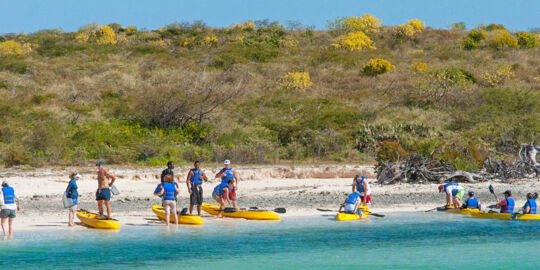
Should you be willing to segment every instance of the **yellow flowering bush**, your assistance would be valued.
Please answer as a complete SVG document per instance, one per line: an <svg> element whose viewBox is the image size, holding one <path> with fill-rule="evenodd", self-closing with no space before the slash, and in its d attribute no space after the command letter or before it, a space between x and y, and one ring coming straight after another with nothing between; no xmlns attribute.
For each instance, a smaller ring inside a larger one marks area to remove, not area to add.
<svg viewBox="0 0 540 270"><path fill-rule="evenodd" d="M289 48L294 48L298 47L298 41L293 39L282 39L278 41L280 47Z"/></svg>
<svg viewBox="0 0 540 270"><path fill-rule="evenodd" d="M352 32L345 35L341 35L334 40L336 42L331 45L336 48L344 48L352 51L353 50L375 49L373 41L364 33L360 31Z"/></svg>
<svg viewBox="0 0 540 270"><path fill-rule="evenodd" d="M418 62L414 64L413 64L411 68L412 71L414 72L421 73L426 71L428 66L427 65L427 64L422 62Z"/></svg>
<svg viewBox="0 0 540 270"><path fill-rule="evenodd" d="M244 23L236 24L234 27L234 29L239 30L248 31L253 30L255 26L254 22L250 20L250 21Z"/></svg>
<svg viewBox="0 0 540 270"><path fill-rule="evenodd" d="M205 46L206 47L210 47L216 45L218 43L218 39L215 35L211 34L213 35L208 35L204 37L205 38L201 41L201 45Z"/></svg>
<svg viewBox="0 0 540 270"><path fill-rule="evenodd" d="M0 42L0 55L22 55L30 53L32 50L32 44L28 43L26 43L22 44L18 42L13 40L8 40L10 41Z"/></svg>
<svg viewBox="0 0 540 270"><path fill-rule="evenodd" d="M367 63L365 63L361 69L361 72L369 76L374 76L378 75L383 74L389 71L395 70L396 67L393 65L388 61L384 59L378 58L372 58L374 59L370 59Z"/></svg>
<svg viewBox="0 0 540 270"><path fill-rule="evenodd" d="M290 90L293 89L300 90L305 89L311 87L313 83L311 82L310 77L308 72L289 72L283 77L281 85L283 87Z"/></svg>
<svg viewBox="0 0 540 270"><path fill-rule="evenodd" d="M405 24L398 25L394 27L394 34L396 38L401 39L407 38L411 38L416 34L422 32L425 28L425 23L417 19L411 19Z"/></svg>
<svg viewBox="0 0 540 270"><path fill-rule="evenodd" d="M518 40L518 44L521 48L525 48L530 49L538 47L539 43L537 36L535 34L527 32L518 32L516 35Z"/></svg>
<svg viewBox="0 0 540 270"><path fill-rule="evenodd" d="M379 32L381 25L382 27L381 20L370 14L364 14L363 16L357 17L343 17L332 22L329 22L329 28L334 29L339 31L350 32L354 32L361 31L369 35L370 34Z"/></svg>
<svg viewBox="0 0 540 270"><path fill-rule="evenodd" d="M137 27L135 26L129 26L123 29L123 30L126 34L127 35L132 35L136 33L137 31ZM167 30L164 28L160 28L159 30L163 29L165 31Z"/></svg>
<svg viewBox="0 0 540 270"><path fill-rule="evenodd" d="M489 46L493 48L502 48L509 47L513 48L518 47L518 39L517 39L510 34L507 30L496 30L496 34L489 40Z"/></svg>
<svg viewBox="0 0 540 270"><path fill-rule="evenodd" d="M492 87L500 85L502 85L508 80L514 78L515 74L511 66L499 66L499 67L484 72L481 76L481 77L488 85Z"/></svg>
<svg viewBox="0 0 540 270"><path fill-rule="evenodd" d="M89 35L84 33L80 33L80 34L76 36L75 40L79 43L86 43L89 39Z"/></svg>
<svg viewBox="0 0 540 270"><path fill-rule="evenodd" d="M112 28L106 25L104 25L94 32L94 34L96 38L96 42L99 44L107 44L114 45L118 42L115 39L116 34Z"/></svg>
<svg viewBox="0 0 540 270"><path fill-rule="evenodd" d="M488 36L488 32L486 30L482 29L473 29L468 33L468 37L476 42L482 41L483 40L487 40Z"/></svg>

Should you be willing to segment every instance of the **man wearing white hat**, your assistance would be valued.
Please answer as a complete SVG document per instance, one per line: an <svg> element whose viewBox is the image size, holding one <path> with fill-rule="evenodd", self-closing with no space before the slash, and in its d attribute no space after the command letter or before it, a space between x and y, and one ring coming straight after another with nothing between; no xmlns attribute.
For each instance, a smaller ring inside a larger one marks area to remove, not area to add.
<svg viewBox="0 0 540 270"><path fill-rule="evenodd" d="M230 180L234 180L236 184L232 185L228 184L230 185L229 194L229 198L232 202L234 208L236 208L236 192L238 189L238 177L236 171L229 165L231 164L230 160L225 160L224 163L225 167L217 173L215 177L217 178L221 178L222 182L223 184L223 182L227 183L229 179Z"/></svg>

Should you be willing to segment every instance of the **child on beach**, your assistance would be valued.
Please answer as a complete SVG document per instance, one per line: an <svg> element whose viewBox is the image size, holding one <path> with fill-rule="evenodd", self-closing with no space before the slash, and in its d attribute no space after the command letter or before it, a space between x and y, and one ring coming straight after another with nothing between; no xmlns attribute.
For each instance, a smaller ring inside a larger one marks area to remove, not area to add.
<svg viewBox="0 0 540 270"><path fill-rule="evenodd" d="M1 216L1 226L3 231L4 239L6 239L8 235L6 232L5 223L6 219L8 219L9 233L9 237L12 238L13 236L12 224L14 219L16 218L16 211L20 211L19 200L15 193L14 188L10 187L8 183L4 181L2 184L2 187L0 197L0 205L2 205L0 214Z"/></svg>

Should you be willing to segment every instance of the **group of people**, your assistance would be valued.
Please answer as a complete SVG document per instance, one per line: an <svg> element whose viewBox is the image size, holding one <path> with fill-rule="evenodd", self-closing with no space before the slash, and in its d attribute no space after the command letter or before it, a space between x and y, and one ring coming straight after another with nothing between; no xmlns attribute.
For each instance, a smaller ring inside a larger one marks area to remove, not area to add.
<svg viewBox="0 0 540 270"><path fill-rule="evenodd" d="M360 208L361 205L367 206L371 204L371 189L368 181L366 177L357 174L353 179L352 188L352 193L349 194L343 203L342 203L338 212L342 211L349 214L354 214L363 215L363 214Z"/></svg>
<svg viewBox="0 0 540 270"><path fill-rule="evenodd" d="M464 208L477 209L481 210L481 205L479 201L472 190L468 192L468 198L461 202L465 193L465 188L457 183L447 183L438 187L440 193L445 193L446 199L446 208ZM500 213L514 213L515 206L515 202L512 197L512 193L509 189L503 193L504 199L498 202L495 206L498 209L500 209ZM532 193L528 193L526 196L526 202L520 210L524 214L537 214L536 196Z"/></svg>

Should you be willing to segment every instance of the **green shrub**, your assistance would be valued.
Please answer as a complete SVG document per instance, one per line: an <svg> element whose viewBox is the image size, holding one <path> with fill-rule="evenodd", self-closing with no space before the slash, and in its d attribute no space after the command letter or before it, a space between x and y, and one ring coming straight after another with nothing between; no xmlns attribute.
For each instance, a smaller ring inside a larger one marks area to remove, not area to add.
<svg viewBox="0 0 540 270"><path fill-rule="evenodd" d="M482 27L484 30L492 32L490 31L502 30L506 30L505 26L501 24L489 24L489 25Z"/></svg>
<svg viewBox="0 0 540 270"><path fill-rule="evenodd" d="M384 59L378 58L374 58L372 59L371 59L366 63L362 66L361 71L364 74L370 76L375 76L386 73L386 72L390 71L395 70L395 66L393 65L388 61Z"/></svg>
<svg viewBox="0 0 540 270"><path fill-rule="evenodd" d="M478 42L485 40L487 40L488 36L488 34L486 30L482 29L473 29L468 33L468 37L473 40L473 41Z"/></svg>
<svg viewBox="0 0 540 270"><path fill-rule="evenodd" d="M497 48L498 49L508 47L513 48L518 47L518 40L509 33L508 31L504 30L499 30L498 33L489 40L489 46L493 48Z"/></svg>
<svg viewBox="0 0 540 270"><path fill-rule="evenodd" d="M15 57L9 56L7 57L0 57L0 71L4 70L7 71L18 74L25 74L29 68L29 64L25 62L25 60L19 57Z"/></svg>
<svg viewBox="0 0 540 270"><path fill-rule="evenodd" d="M466 50L472 50L477 49L479 48L478 44L474 39L470 38L465 38L467 39L462 40L461 47Z"/></svg>

